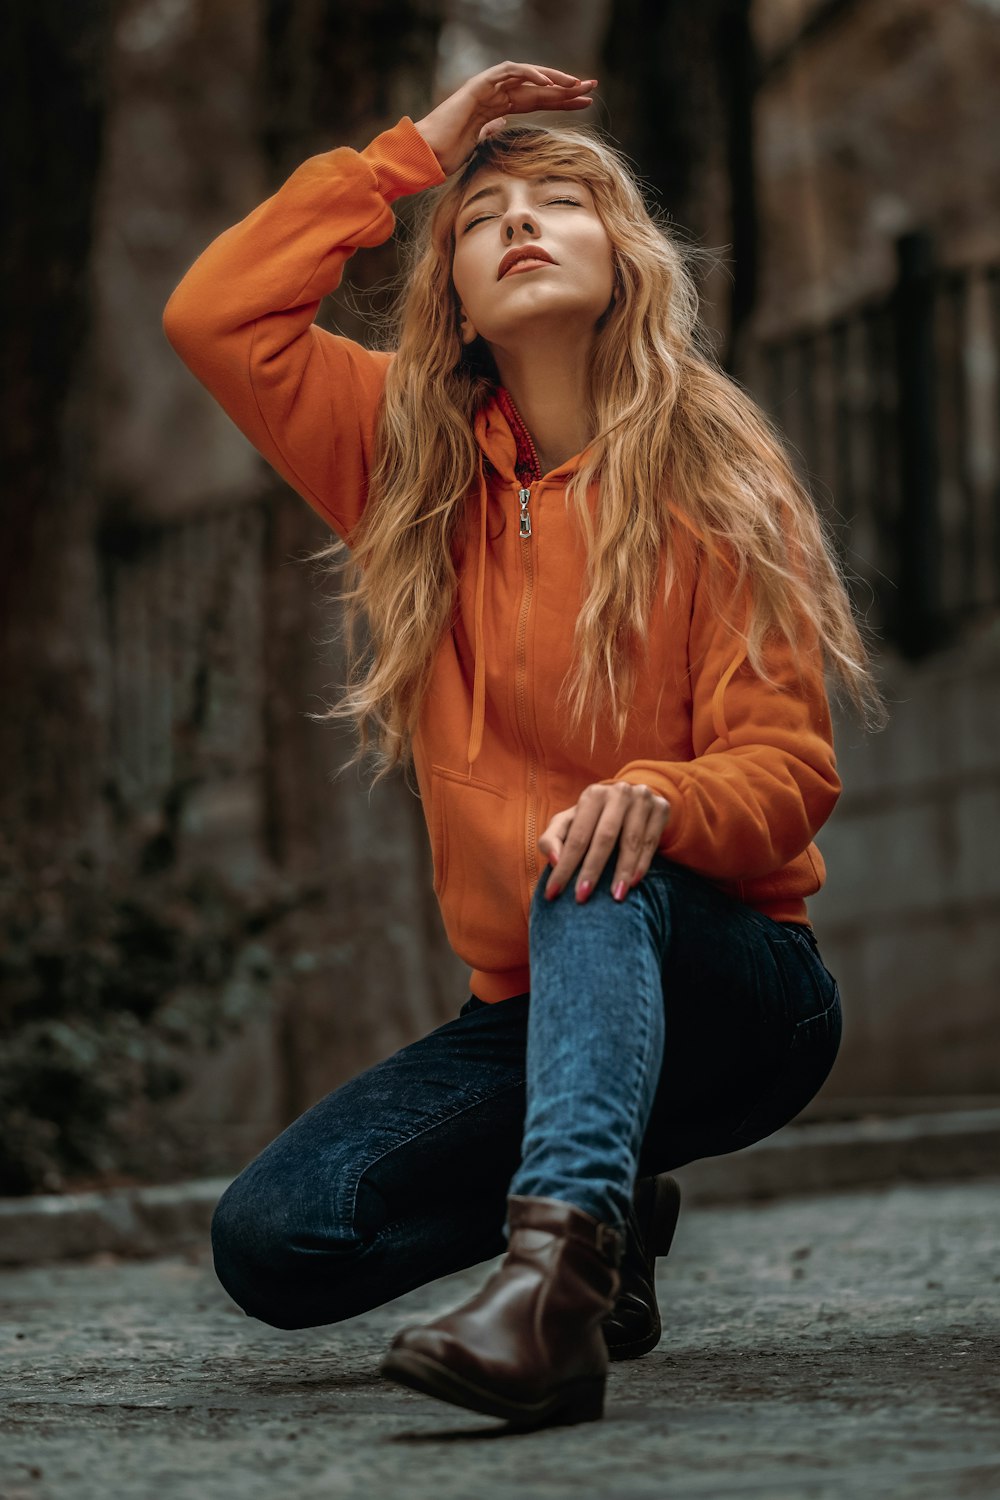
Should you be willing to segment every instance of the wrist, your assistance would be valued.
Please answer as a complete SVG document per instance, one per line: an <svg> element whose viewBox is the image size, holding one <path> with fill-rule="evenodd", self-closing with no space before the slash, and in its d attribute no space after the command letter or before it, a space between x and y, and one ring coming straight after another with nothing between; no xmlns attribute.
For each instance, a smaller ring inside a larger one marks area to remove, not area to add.
<svg viewBox="0 0 1000 1500"><path fill-rule="evenodd" d="M424 117L414 122L414 129L420 134L428 148L434 156L442 170L444 170L440 140L435 131L432 123L428 126L428 117Z"/></svg>

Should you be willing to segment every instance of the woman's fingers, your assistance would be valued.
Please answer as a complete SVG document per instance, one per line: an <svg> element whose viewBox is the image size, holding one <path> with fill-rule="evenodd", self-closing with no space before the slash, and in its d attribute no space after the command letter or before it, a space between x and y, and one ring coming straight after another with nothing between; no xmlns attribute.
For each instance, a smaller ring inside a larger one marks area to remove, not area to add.
<svg viewBox="0 0 1000 1500"><path fill-rule="evenodd" d="M546 90L532 86L515 85L498 91L490 103L491 109L499 105L502 112L507 115L528 114L541 111L568 111L587 107L593 103L592 95L572 90Z"/></svg>
<svg viewBox="0 0 1000 1500"><path fill-rule="evenodd" d="M581 80L560 70L507 61L475 75L414 124L448 176L466 161L478 142L502 128L510 115L545 110L575 110L588 107L593 101L587 92L598 80Z"/></svg>
<svg viewBox="0 0 1000 1500"><path fill-rule="evenodd" d="M507 61L486 70L482 76L488 78L533 77L536 82L543 84L556 83L563 86L579 85L582 81L578 76L569 74L556 69L530 64Z"/></svg>
<svg viewBox="0 0 1000 1500"><path fill-rule="evenodd" d="M592 102L586 91L598 83L596 79L582 79L554 69L544 69L536 65L511 63L507 62L486 70L475 79L469 81L480 95L483 88L503 100L502 108L505 113L530 112L540 109L575 108L583 107Z"/></svg>
<svg viewBox="0 0 1000 1500"><path fill-rule="evenodd" d="M497 86L502 94L518 102L518 106L523 112L542 107L560 108L565 106L566 101L585 95L596 86L597 79L588 79L568 85L564 85L526 80L509 80Z"/></svg>
<svg viewBox="0 0 1000 1500"><path fill-rule="evenodd" d="M501 116L490 121L480 129L478 139L481 141L505 127L507 123L506 117Z"/></svg>
<svg viewBox="0 0 1000 1500"><path fill-rule="evenodd" d="M565 839L572 824L576 809L575 805L555 815L546 828L538 841L539 848L554 867L562 855Z"/></svg>
<svg viewBox="0 0 1000 1500"><path fill-rule="evenodd" d="M646 786L637 784L633 788L634 797L622 829L616 869L612 879L612 892L621 900L626 891L637 883L647 871L669 816L669 802Z"/></svg>
<svg viewBox="0 0 1000 1500"><path fill-rule="evenodd" d="M617 842L625 836L634 823L632 788L627 783L619 782L593 789L604 793L603 805L592 834L576 883L576 899L581 902L586 900L599 879Z"/></svg>
<svg viewBox="0 0 1000 1500"><path fill-rule="evenodd" d="M584 789L578 801L574 818L564 840L561 854L547 881L545 894L548 899L553 899L565 888L581 860L585 858L585 869L581 869L576 886L578 899L585 899L596 880L614 843L614 833L608 843L608 830L615 814L605 821L598 841L598 827L607 807L617 805L619 824L623 811L623 804L620 798L608 799L612 788L601 784L593 784ZM597 863L597 842L605 848L604 857ZM580 896L585 881L588 889Z"/></svg>
<svg viewBox="0 0 1000 1500"><path fill-rule="evenodd" d="M586 902L617 843L618 853L611 883L614 898L620 901L648 869L671 811L669 801L644 785L615 782L592 784L583 791L575 808L559 814L554 818L538 843L548 856L557 855L543 894L553 900L567 885L574 871L580 866L575 886L576 900Z"/></svg>
<svg viewBox="0 0 1000 1500"><path fill-rule="evenodd" d="M542 65L531 65L554 82L564 85L569 85L578 84L582 81L578 75L573 75Z"/></svg>

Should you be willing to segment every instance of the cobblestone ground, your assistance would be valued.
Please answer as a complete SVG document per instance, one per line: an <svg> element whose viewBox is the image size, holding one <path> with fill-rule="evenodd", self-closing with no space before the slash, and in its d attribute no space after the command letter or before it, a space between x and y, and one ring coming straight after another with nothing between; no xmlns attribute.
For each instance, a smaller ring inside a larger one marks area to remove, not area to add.
<svg viewBox="0 0 1000 1500"><path fill-rule="evenodd" d="M276 1331L246 1317L218 1286L206 1251L149 1262L101 1262L12 1271L0 1276L3 1403L0 1412L1 1500L132 1500L251 1500L271 1496L525 1500L754 1497L758 1500L957 1500L1000 1496L1000 1184L904 1187L742 1207L692 1208L683 1213L673 1252L658 1275L665 1330L659 1348L644 1358L611 1366L603 1421L526 1434L385 1382L377 1362L396 1328L456 1304L480 1286L495 1261L434 1283L347 1323L301 1332Z"/></svg>

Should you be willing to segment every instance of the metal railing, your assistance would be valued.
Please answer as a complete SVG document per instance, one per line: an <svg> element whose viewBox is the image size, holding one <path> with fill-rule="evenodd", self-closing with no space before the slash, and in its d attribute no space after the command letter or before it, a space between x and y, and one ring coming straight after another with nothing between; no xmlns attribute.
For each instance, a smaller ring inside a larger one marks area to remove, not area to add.
<svg viewBox="0 0 1000 1500"><path fill-rule="evenodd" d="M787 436L798 472L831 526L856 602L881 634L914 659L952 639L968 620L1000 605L1000 264L946 269L935 265L931 237L918 231L897 240L897 281L888 296L864 302L825 325L761 342L755 352L754 391Z"/></svg>

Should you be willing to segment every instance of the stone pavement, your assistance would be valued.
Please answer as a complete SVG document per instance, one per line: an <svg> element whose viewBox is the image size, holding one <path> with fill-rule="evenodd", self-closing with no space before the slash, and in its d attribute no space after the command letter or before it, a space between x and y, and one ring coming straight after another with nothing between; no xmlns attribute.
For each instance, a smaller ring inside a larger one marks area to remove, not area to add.
<svg viewBox="0 0 1000 1500"><path fill-rule="evenodd" d="M245 1317L216 1282L206 1247L152 1261L117 1260L105 1253L87 1262L13 1269L0 1274L0 1500L260 1500L264 1497L436 1500L633 1500L742 1500L959 1500L1000 1496L1000 1178L971 1183L906 1185L746 1205L690 1206L683 1212L673 1252L658 1268L665 1336L651 1355L611 1366L603 1421L525 1434L387 1383L376 1368L395 1329L456 1304L479 1287L495 1261L442 1279L346 1323L298 1332L277 1331Z"/></svg>

